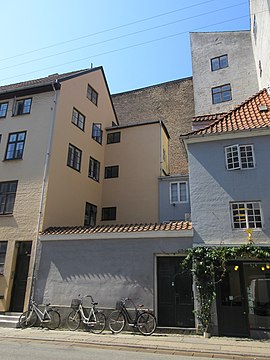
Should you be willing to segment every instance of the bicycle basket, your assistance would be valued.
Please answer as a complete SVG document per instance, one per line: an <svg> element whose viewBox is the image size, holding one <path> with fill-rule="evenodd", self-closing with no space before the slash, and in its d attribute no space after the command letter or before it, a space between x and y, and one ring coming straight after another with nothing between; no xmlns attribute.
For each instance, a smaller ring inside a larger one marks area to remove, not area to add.
<svg viewBox="0 0 270 360"><path fill-rule="evenodd" d="M121 301L117 301L116 304L116 310L121 310L123 306L123 301L119 300Z"/></svg>
<svg viewBox="0 0 270 360"><path fill-rule="evenodd" d="M77 310L78 309L81 302L81 300L77 299L72 299L71 306L72 309Z"/></svg>

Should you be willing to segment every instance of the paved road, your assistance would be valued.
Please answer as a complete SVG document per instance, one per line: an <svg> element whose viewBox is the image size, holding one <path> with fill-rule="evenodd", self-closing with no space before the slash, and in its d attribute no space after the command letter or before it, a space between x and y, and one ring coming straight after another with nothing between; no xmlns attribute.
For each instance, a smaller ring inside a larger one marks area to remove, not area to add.
<svg viewBox="0 0 270 360"><path fill-rule="evenodd" d="M69 344L50 343L27 340L9 340L1 339L0 344L0 360L46 360L50 359L59 360L82 360L86 359L105 360L163 360L206 360L206 357L195 357L175 355L161 354L133 351L129 351L106 349L98 349L87 346L81 346Z"/></svg>

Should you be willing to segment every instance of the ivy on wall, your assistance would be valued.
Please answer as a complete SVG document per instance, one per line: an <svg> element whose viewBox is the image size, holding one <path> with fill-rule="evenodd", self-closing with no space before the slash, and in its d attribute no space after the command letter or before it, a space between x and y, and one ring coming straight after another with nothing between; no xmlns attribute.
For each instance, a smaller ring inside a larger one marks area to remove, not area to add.
<svg viewBox="0 0 270 360"><path fill-rule="evenodd" d="M270 261L270 253L269 248L264 248L257 246L251 243L236 247L227 247L219 246L211 247L201 246L192 248L187 251L187 255L182 264L183 268L189 268L194 276L197 292L197 299L199 303L198 309L195 312L204 332L209 332L211 324L211 310L213 302L216 297L216 285L220 280L221 282L226 272L226 265L227 261L232 260L250 259L259 260Z"/></svg>

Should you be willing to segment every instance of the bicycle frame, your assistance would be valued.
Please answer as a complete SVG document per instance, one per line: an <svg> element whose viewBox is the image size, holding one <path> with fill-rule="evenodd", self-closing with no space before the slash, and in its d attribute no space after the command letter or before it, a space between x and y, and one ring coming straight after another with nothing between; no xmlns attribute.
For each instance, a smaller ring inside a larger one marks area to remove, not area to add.
<svg viewBox="0 0 270 360"><path fill-rule="evenodd" d="M31 306L31 311L36 313L37 316L40 322L44 322L46 320L46 316L48 320L51 319L49 313L48 315L47 307L48 309L48 305L45 305L45 307L44 312L41 311L36 304L32 301Z"/></svg>
<svg viewBox="0 0 270 360"><path fill-rule="evenodd" d="M96 307L92 306L88 316L85 315L85 310L82 304L81 305L80 303L79 308L77 311L80 313L81 317L83 323L87 324L91 324L90 320L93 315L93 318L95 320L91 322L95 323L96 322L95 309L95 308Z"/></svg>
<svg viewBox="0 0 270 360"><path fill-rule="evenodd" d="M127 298L122 302L122 305L120 310L125 318L129 326L136 326L138 318L141 313L146 312L146 310L145 309L141 310L137 308L131 299ZM133 305L135 310L135 316L134 321L132 318L128 310L125 305L126 301L130 301Z"/></svg>

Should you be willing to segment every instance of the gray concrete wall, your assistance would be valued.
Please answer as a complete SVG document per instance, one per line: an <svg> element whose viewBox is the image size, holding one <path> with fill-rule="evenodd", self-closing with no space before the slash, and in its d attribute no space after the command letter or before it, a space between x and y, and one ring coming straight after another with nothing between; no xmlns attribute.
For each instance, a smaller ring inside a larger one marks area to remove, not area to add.
<svg viewBox="0 0 270 360"><path fill-rule="evenodd" d="M270 175L269 154L269 136L261 136L238 139L236 138L232 139L190 144L188 146L189 154L190 176L191 210L193 222L194 234L194 243L217 244L243 244L247 242L247 233L243 230L233 230L231 221L230 206L230 201L261 201L262 212L264 221L263 230L253 230L253 239L256 244L264 244L269 245L270 241L270 203L269 180ZM226 170L224 147L229 145L236 144L253 144L254 148L256 164L256 168L247 170L236 170L230 171Z"/></svg>
<svg viewBox="0 0 270 360"><path fill-rule="evenodd" d="M141 303L154 310L155 288L155 254L175 253L192 246L192 237L188 238L165 238L141 239L95 240L42 241L40 262L37 281L35 287L35 298L38 303L51 303L69 308L72 298L77 298L78 294L84 295L91 294L95 301L99 301L99 307L107 309L114 308L117 301L124 297L131 297L137 305Z"/></svg>
<svg viewBox="0 0 270 360"><path fill-rule="evenodd" d="M159 179L160 201L160 222L178 220L185 220L185 214L190 214L191 211L190 206L190 196L188 191L188 203L173 203L175 204L170 203L170 183L175 182L184 181L188 181L188 176L182 177L172 176L170 177L164 177ZM189 185L188 188L189 190Z"/></svg>
<svg viewBox="0 0 270 360"><path fill-rule="evenodd" d="M235 31L233 32L222 32L194 33L190 33L192 58L193 78L195 109L195 115L201 115L228 111L248 98L258 91L258 83L253 54L250 31ZM232 100L216 104L212 104L212 97L211 88L226 84L231 83L232 95ZM211 59L227 54L229 66L215 71L211 71Z"/></svg>
<svg viewBox="0 0 270 360"><path fill-rule="evenodd" d="M270 74L269 70L270 62L269 64L270 54L270 39L269 35L270 31L270 0L250 0L251 27L251 36L256 68L259 84L260 89L270 86ZM256 18L256 30L254 33L254 14Z"/></svg>

